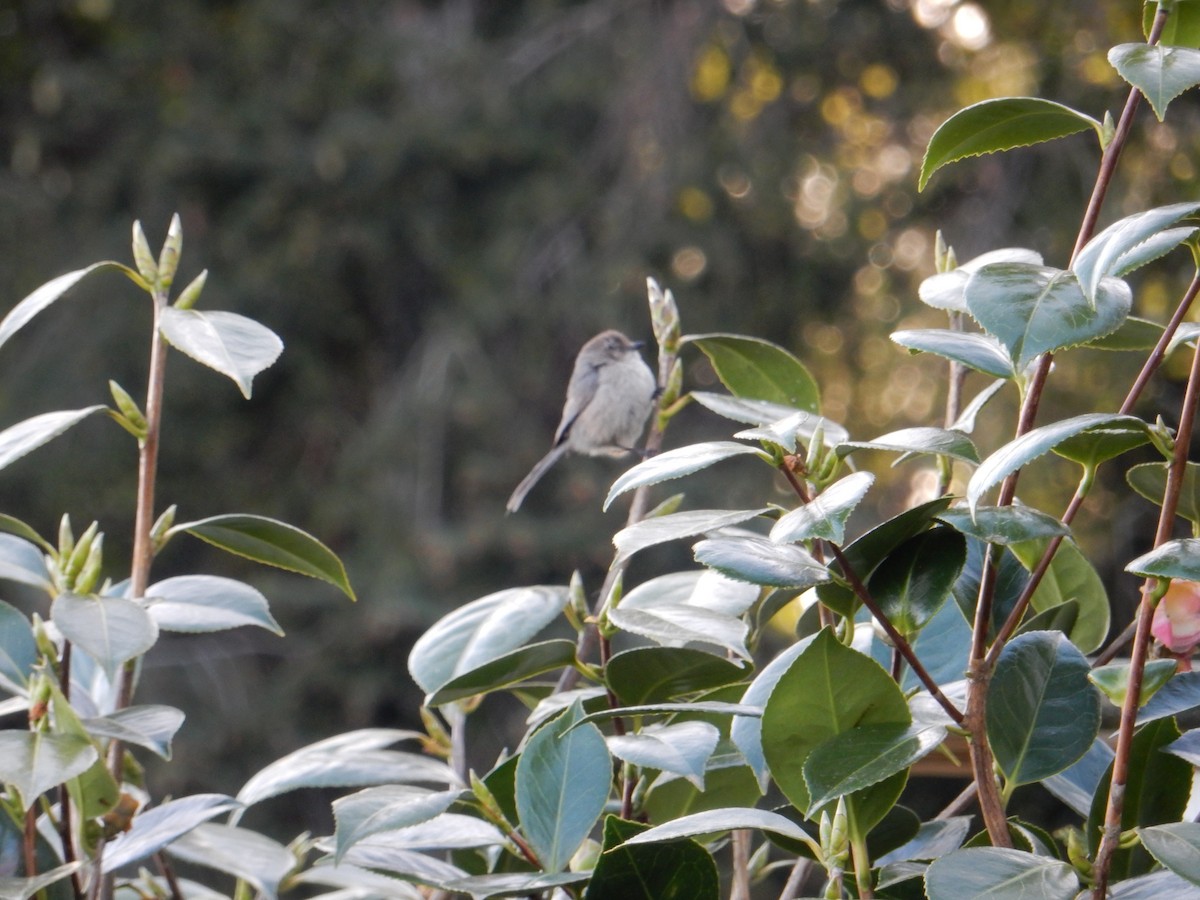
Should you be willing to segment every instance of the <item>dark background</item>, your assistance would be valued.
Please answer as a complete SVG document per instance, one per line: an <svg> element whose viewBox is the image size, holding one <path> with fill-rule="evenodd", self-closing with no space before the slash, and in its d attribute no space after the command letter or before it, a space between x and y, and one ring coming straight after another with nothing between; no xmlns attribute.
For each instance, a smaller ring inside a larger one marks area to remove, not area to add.
<svg viewBox="0 0 1200 900"><path fill-rule="evenodd" d="M572 358L582 341L607 326L649 339L644 280L653 275L677 294L686 332L745 332L788 346L818 375L828 413L861 441L908 424L941 422L943 366L907 356L886 339L890 330L942 323L916 300L916 285L932 271L934 232L940 227L963 261L997 246L1031 246L1065 266L1100 154L1090 134L951 166L918 195L915 178L928 136L952 111L983 98L1027 94L1063 101L1098 118L1119 110L1126 92L1104 57L1109 45L1140 39L1139 6L1127 2L896 0L446 0L228 0L4 0L0 6L0 304L6 309L50 277L106 257L128 261L130 223L140 218L156 250L173 211L183 216L182 283L208 268L202 308L235 310L268 324L287 346L246 403L230 381L172 353L158 507L177 502L183 520L234 511L276 516L314 533L342 555L361 601L354 606L327 585L247 565L181 537L156 562L155 576L207 572L245 578L267 594L287 638L248 629L206 637L166 637L149 658L138 700L176 703L189 714L172 766L151 770L155 792L234 791L259 767L307 742L365 724L413 726L420 695L404 668L408 646L427 624L462 602L520 583L565 583L575 568L597 589L624 511L599 512L618 464L574 459L546 478L515 517L502 512L509 491L550 442ZM88 280L0 349L0 422L107 401L107 378L144 394L149 301L116 274ZM97 418L0 474L0 509L52 535L64 510L78 526L100 519L112 578L126 575L136 456L129 436ZM1145 109L1102 221L1195 194L1195 99L1185 94L1162 126ZM1044 417L1109 408L1130 382L1137 358L1086 351L1060 359ZM1077 531L1124 604L1129 585L1111 576L1135 552L1149 505L1101 489ZM686 484L692 506L756 506L774 490L767 472L734 461ZM1160 318L1186 285L1182 253L1134 279L1136 312ZM924 469L899 467L873 494L874 512L887 515L930 488ZM1028 501L1059 510L1074 473L1053 465L1021 481ZM729 425L694 407L676 419L668 444L728 436ZM327 797L277 800L291 833L327 814ZM1001 395L979 439L993 448L1012 423L1013 394ZM1141 412L1170 416L1178 390L1166 378ZM689 354L688 385L712 385L711 372ZM688 564L685 547L634 570Z"/></svg>

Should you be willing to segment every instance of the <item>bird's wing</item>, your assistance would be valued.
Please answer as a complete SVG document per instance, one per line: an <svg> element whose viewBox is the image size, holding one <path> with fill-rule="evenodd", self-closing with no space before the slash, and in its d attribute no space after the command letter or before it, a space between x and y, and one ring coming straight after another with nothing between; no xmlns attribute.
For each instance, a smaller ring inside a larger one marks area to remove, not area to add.
<svg viewBox="0 0 1200 900"><path fill-rule="evenodd" d="M566 440L575 421L595 396L599 382L600 367L586 364L582 365L577 364L573 372L563 410L563 414L554 438L553 446L558 446Z"/></svg>

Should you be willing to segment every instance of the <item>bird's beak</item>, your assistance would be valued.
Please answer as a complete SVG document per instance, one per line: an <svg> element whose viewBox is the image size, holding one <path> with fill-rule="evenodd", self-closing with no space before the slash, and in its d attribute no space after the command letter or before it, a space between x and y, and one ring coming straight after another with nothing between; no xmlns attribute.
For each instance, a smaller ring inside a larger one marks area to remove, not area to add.
<svg viewBox="0 0 1200 900"><path fill-rule="evenodd" d="M641 340L631 341L631 347L636 350L640 350L646 346L646 342Z"/></svg>

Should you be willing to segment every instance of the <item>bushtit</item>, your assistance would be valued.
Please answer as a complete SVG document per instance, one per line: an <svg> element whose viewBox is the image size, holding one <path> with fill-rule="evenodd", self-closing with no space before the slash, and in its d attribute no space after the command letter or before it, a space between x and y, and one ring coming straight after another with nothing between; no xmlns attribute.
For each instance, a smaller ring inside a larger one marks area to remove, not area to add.
<svg viewBox="0 0 1200 900"><path fill-rule="evenodd" d="M581 349L576 358L561 419L550 450L518 485L509 499L506 508L510 514L519 508L526 495L546 472L566 453L573 452L594 456L605 455L620 456L629 452L641 434L654 402L657 387L653 374L638 352L644 343L632 341L618 331L608 330L590 339Z"/></svg>

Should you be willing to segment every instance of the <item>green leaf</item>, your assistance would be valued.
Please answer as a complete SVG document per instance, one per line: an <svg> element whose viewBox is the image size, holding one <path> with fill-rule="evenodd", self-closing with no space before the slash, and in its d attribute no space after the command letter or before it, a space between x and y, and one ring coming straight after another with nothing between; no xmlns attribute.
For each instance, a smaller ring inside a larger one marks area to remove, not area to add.
<svg viewBox="0 0 1200 900"><path fill-rule="evenodd" d="M9 785L19 793L23 810L28 810L41 794L85 772L98 758L97 751L90 741L80 735L0 730L0 782Z"/></svg>
<svg viewBox="0 0 1200 900"><path fill-rule="evenodd" d="M934 860L926 871L925 884L929 900L962 900L967 897L978 900L1073 900L1080 889L1078 878L1072 867L1058 860L1011 849L982 847L961 849Z"/></svg>
<svg viewBox="0 0 1200 900"><path fill-rule="evenodd" d="M220 311L204 311L166 307L161 311L160 328L163 337L173 346L193 359L233 380L245 398L251 398L252 381L255 376L273 364L283 350L283 343L273 331L253 320L235 313Z"/></svg>
<svg viewBox="0 0 1200 900"><path fill-rule="evenodd" d="M1035 632L1018 636L1006 645L996 666L990 690L986 721L987 732L997 764L1011 785L1029 784L1065 770L1089 749L1100 728L1100 704L1098 694L1088 679L1089 665L1085 657L1060 632Z"/></svg>
<svg viewBox="0 0 1200 900"><path fill-rule="evenodd" d="M73 271L57 277L39 287L14 306L0 323L0 346L7 342L14 334L35 316L66 293L71 288L90 273L99 269L115 267L121 269L125 268L114 262L99 262L82 269Z"/></svg>
<svg viewBox="0 0 1200 900"><path fill-rule="evenodd" d="M612 764L603 736L595 726L587 723L574 727L583 714L582 706L577 700L567 711L538 730L526 743L516 769L516 800L521 829L537 855L543 870L551 874L562 871L601 815L610 793Z"/></svg>
<svg viewBox="0 0 1200 900"><path fill-rule="evenodd" d="M1193 884L1200 885L1200 824L1193 822L1179 822L1137 829L1145 848L1163 865Z"/></svg>
<svg viewBox="0 0 1200 900"><path fill-rule="evenodd" d="M85 418L107 408L102 405L95 405L77 410L52 412L36 415L0 432L0 469L2 469L63 433Z"/></svg>
<svg viewBox="0 0 1200 900"><path fill-rule="evenodd" d="M1094 298L1087 296L1074 273L1056 268L1015 263L1001 263L987 266L972 275L966 286L965 295L971 316L990 334L994 335L1006 350L1017 372L1022 372L1041 354L1084 344L1116 330L1124 321L1130 311L1132 294L1128 284L1116 278L1103 278L1096 286Z"/></svg>
<svg viewBox="0 0 1200 900"><path fill-rule="evenodd" d="M1004 445L985 459L973 474L968 484L967 495L969 507L973 512L986 492L1009 475L1076 435L1091 429L1111 429L1115 426L1124 425L1133 428L1146 426L1136 417L1107 414L1086 414L1062 420L1034 429Z"/></svg>
<svg viewBox="0 0 1200 900"><path fill-rule="evenodd" d="M830 576L825 567L799 546L780 544L768 539L753 537L708 538L699 542L694 546L695 560L716 570L730 578L765 586L804 589L829 580Z"/></svg>
<svg viewBox="0 0 1200 900"><path fill-rule="evenodd" d="M960 110L938 128L929 142L922 165L918 185L919 190L923 190L932 174L944 165L969 157L1028 146L1077 133L1091 127L1099 135L1102 131L1101 123L1086 115L1063 105L1038 98L1017 97L986 100Z"/></svg>
<svg viewBox="0 0 1200 900"><path fill-rule="evenodd" d="M716 700L697 700L688 702L658 703L624 707L601 708L582 717L577 724L604 721L619 717L630 717L661 716L676 717L682 715L739 716L761 716L762 708Z"/></svg>
<svg viewBox="0 0 1200 900"><path fill-rule="evenodd" d="M1159 122L1163 121L1169 104L1173 99L1200 82L1200 50L1186 47L1129 43L1112 47L1108 53L1109 62L1127 82L1142 92L1151 105Z"/></svg>
<svg viewBox="0 0 1200 900"><path fill-rule="evenodd" d="M1200 766L1200 729L1193 729L1186 732L1176 740L1163 748L1164 752L1168 752L1185 760L1194 766ZM1187 674L1198 674L1196 673L1183 673ZM1192 708L1195 704L1186 708ZM1160 719L1163 716L1155 716ZM1194 698L1195 691L1192 692Z"/></svg>
<svg viewBox="0 0 1200 900"><path fill-rule="evenodd" d="M638 647L615 654L605 667L605 678L610 688L622 704L634 705L659 702L737 682L747 674L749 669L721 656L693 648Z"/></svg>
<svg viewBox="0 0 1200 900"><path fill-rule="evenodd" d="M1200 672L1179 672L1161 688L1138 713L1136 724L1140 726L1155 719L1177 715L1200 705ZM1195 763L1200 766L1200 759Z"/></svg>
<svg viewBox="0 0 1200 900"><path fill-rule="evenodd" d="M28 686L28 682L32 669L38 658L38 651L31 624L24 614L7 603L0 601L0 686L14 693L24 693Z"/></svg>
<svg viewBox="0 0 1200 900"><path fill-rule="evenodd" d="M951 595L952 589L966 562L966 540L961 533L945 526L928 530L905 541L882 562L871 575L867 585L872 595L887 617L902 635L909 639L927 624Z"/></svg>
<svg viewBox="0 0 1200 900"><path fill-rule="evenodd" d="M1126 480L1136 492L1157 506L1161 506L1165 494L1168 475L1168 462L1150 462L1131 467L1126 473ZM1188 461L1186 465L1178 498L1177 515L1200 526L1200 463Z"/></svg>
<svg viewBox="0 0 1200 900"><path fill-rule="evenodd" d="M750 445L725 441L714 441L686 446L650 457L622 474L613 484L602 507L606 510L617 497L628 491L639 487L656 484L690 474L737 455L755 455L770 463L769 457L757 448Z"/></svg>
<svg viewBox="0 0 1200 900"><path fill-rule="evenodd" d="M1088 469L1093 469L1101 464L1126 452L1149 443L1150 439L1147 426L1140 421L1118 424L1113 427L1092 428L1068 438L1056 446L1053 452Z"/></svg>
<svg viewBox="0 0 1200 900"><path fill-rule="evenodd" d="M964 534L988 543L1007 545L1042 538L1070 535L1070 529L1056 518L1031 507L1011 505L1003 507L978 507L972 513L961 507L954 507L939 515L939 519Z"/></svg>
<svg viewBox="0 0 1200 900"><path fill-rule="evenodd" d="M636 766L668 772L682 776L703 791L706 766L720 738L720 731L712 724L701 721L686 721L672 724L647 726L639 731L621 735L611 735L606 740L609 751L615 757Z"/></svg>
<svg viewBox="0 0 1200 900"><path fill-rule="evenodd" d="M575 662L575 641L557 639L524 646L453 678L444 684L426 698L425 705L433 707L469 697L504 689L539 674L573 666Z"/></svg>
<svg viewBox="0 0 1200 900"><path fill-rule="evenodd" d="M1001 262L1015 262L1042 265L1044 261L1042 255L1036 251L1024 248L1004 248L983 253L951 271L937 273L924 279L919 286L918 293L920 299L928 306L952 312L968 312L963 291L971 274L986 265Z"/></svg>
<svg viewBox="0 0 1200 900"><path fill-rule="evenodd" d="M782 347L764 340L732 334L704 334L684 337L682 342L695 344L708 358L721 382L737 397L762 400L813 413L819 413L819 387L804 365L793 355Z"/></svg>
<svg viewBox="0 0 1200 900"><path fill-rule="evenodd" d="M708 644L723 648L746 660L751 656L745 642L749 631L747 624L736 616L687 604L671 603L660 603L645 608L620 606L608 612L609 621L621 630L644 637L666 646L679 646L694 642Z"/></svg>
<svg viewBox="0 0 1200 900"><path fill-rule="evenodd" d="M1159 42L1168 46L1191 47L1200 47L1200 5L1184 0L1184 2L1175 2L1166 7L1166 15ZM1159 9L1158 0L1146 0L1143 4L1143 33L1148 40Z"/></svg>
<svg viewBox="0 0 1200 900"><path fill-rule="evenodd" d="M772 541L782 543L824 539L840 544L844 541L845 525L850 515L866 494L875 479L873 474L857 471L837 481L808 503L783 515L772 528L769 536Z"/></svg>
<svg viewBox="0 0 1200 900"><path fill-rule="evenodd" d="M258 626L281 636L284 632L270 613L266 597L250 585L225 577L197 575L170 578L150 586L146 593L147 610L160 629L174 632L193 633L213 632L248 625Z"/></svg>
<svg viewBox="0 0 1200 900"><path fill-rule="evenodd" d="M652 846L628 845L628 840L648 830L647 826L622 820L612 815L605 818L602 852L583 896L587 900L718 900L720 884L716 865L712 857L698 844L691 840L681 839Z"/></svg>
<svg viewBox="0 0 1200 900"><path fill-rule="evenodd" d="M837 447L838 456L844 456L857 449L878 449L895 451L907 454L931 454L948 457L972 464L978 464L979 456L973 442L959 431L929 427L913 427L885 434L868 442L844 442Z"/></svg>
<svg viewBox="0 0 1200 900"><path fill-rule="evenodd" d="M119 835L106 846L103 859L104 872L108 873L150 856L197 826L219 815L236 809L241 805L235 800L223 794L200 794L173 800L139 813L134 819L130 830Z"/></svg>
<svg viewBox="0 0 1200 900"><path fill-rule="evenodd" d="M835 735L812 749L803 767L810 795L810 814L838 798L864 789L907 769L934 749L944 740L946 733L944 727L925 725L904 725L899 723L860 726Z"/></svg>
<svg viewBox="0 0 1200 900"><path fill-rule="evenodd" d="M741 703L763 708L779 680L797 658L815 639L815 635L800 640L783 651L760 671L743 695ZM730 738L753 770L761 787L765 792L770 776L762 747L761 717L736 716L730 724Z"/></svg>
<svg viewBox="0 0 1200 900"><path fill-rule="evenodd" d="M338 588L353 601L355 597L340 559L329 548L301 529L267 517L245 514L227 514L175 525L168 530L167 537L186 532L226 551L266 565L294 572L326 582Z"/></svg>
<svg viewBox="0 0 1200 900"><path fill-rule="evenodd" d="M46 564L44 552L36 545L19 537L7 534L0 534L0 578L26 584L46 593L53 593L53 588Z"/></svg>
<svg viewBox="0 0 1200 900"><path fill-rule="evenodd" d="M626 559L642 549L666 542L696 535L739 524L770 512L770 508L747 510L699 510L679 512L653 518L644 519L619 531L613 538L613 542L619 553L619 559Z"/></svg>
<svg viewBox="0 0 1200 900"><path fill-rule="evenodd" d="M815 843L801 827L782 815L765 810L750 808L720 808L684 816L649 829L627 840L623 846L648 844L735 830L750 829L774 833L800 841L815 849Z"/></svg>
<svg viewBox="0 0 1200 900"><path fill-rule="evenodd" d="M429 820L448 810L461 794L460 790L433 791L409 785L385 785L366 789L333 801L333 810L336 822L335 835L335 859L340 860L351 846L375 834L407 827Z"/></svg>
<svg viewBox="0 0 1200 900"><path fill-rule="evenodd" d="M1007 382L999 378L980 391L963 409L956 420L951 426L954 430L969 434L974 431L977 417L982 410Z"/></svg>
<svg viewBox="0 0 1200 900"><path fill-rule="evenodd" d="M1188 202L1160 207L1126 217L1109 226L1090 240L1079 252L1072 267L1086 296L1092 301L1096 296L1101 282L1107 276L1120 276L1136 268L1143 263L1148 241L1182 218L1195 214L1200 208L1200 203ZM1143 45L1124 45L1139 47L1144 50L1151 51L1170 48L1150 47ZM1150 252L1158 253L1160 248L1153 244ZM1183 237L1178 237L1172 245L1177 244Z"/></svg>
<svg viewBox="0 0 1200 900"><path fill-rule="evenodd" d="M233 875L246 882L268 900L273 900L277 895L280 882L296 867L296 859L287 847L257 832L232 826L207 823L200 825L165 848L173 856L188 862Z"/></svg>
<svg viewBox="0 0 1200 900"><path fill-rule="evenodd" d="M706 775L705 790L701 791L685 779L671 776L660 777L655 780L645 801L644 808L650 820L656 822L668 822L686 815L691 815L714 809L751 806L759 800L763 793L751 769L743 765L731 764L722 766L711 765ZM733 755L724 755L722 762L732 761Z"/></svg>
<svg viewBox="0 0 1200 900"><path fill-rule="evenodd" d="M1127 695L1131 666L1127 664L1111 664L1093 669L1089 674L1090 679L1114 705L1121 707ZM1174 659L1147 660L1139 693L1138 707L1143 707L1175 674L1177 665Z"/></svg>
<svg viewBox="0 0 1200 900"><path fill-rule="evenodd" d="M157 625L144 608L134 601L121 597L81 596L64 592L57 597L51 607L51 617L55 625L65 637L95 660L105 672L111 683L115 683L117 671L124 663L141 655L154 646L158 637Z"/></svg>
<svg viewBox="0 0 1200 900"><path fill-rule="evenodd" d="M238 793L237 800L245 806L300 788L361 787L393 782L406 783L416 782L455 785L459 782L452 769L440 761L425 755L382 749L399 741L420 738L416 732L383 728L352 731L314 743L293 752L268 765L249 779Z"/></svg>
<svg viewBox="0 0 1200 900"><path fill-rule="evenodd" d="M693 391L688 394L699 404L714 413L730 420L756 426L765 426L789 418L797 413L796 409L788 405L762 400L732 396L728 394L702 391ZM813 422L823 421L821 416L813 416Z"/></svg>
<svg viewBox="0 0 1200 900"><path fill-rule="evenodd" d="M878 724L911 724L911 716L902 691L881 667L868 657L840 644L829 629L824 629L792 662L776 683L764 708L761 736L764 757L777 784L794 806L803 811L810 809L810 795L803 766L810 753L824 741L857 727Z"/></svg>
<svg viewBox="0 0 1200 900"><path fill-rule="evenodd" d="M921 823L917 833L909 842L882 856L874 861L882 865L911 860L934 860L958 849L970 834L972 817L968 816L955 816L945 819L937 819Z"/></svg>
<svg viewBox="0 0 1200 900"><path fill-rule="evenodd" d="M414 645L408 660L409 671L418 685L431 694L453 679L520 647L559 616L568 601L568 589L558 586L538 586L503 590L470 602L446 615L425 632Z"/></svg>
<svg viewBox="0 0 1200 900"><path fill-rule="evenodd" d="M1181 821L1185 812L1193 774L1192 765L1164 750L1181 735L1172 717L1149 722L1135 732L1129 757L1120 830L1124 832L1135 828ZM1115 881L1148 872L1154 861L1142 846L1118 850L1112 854L1111 877ZM1088 850L1094 853L1099 844L1111 782L1112 768L1111 764L1096 790L1087 823Z"/></svg>
<svg viewBox="0 0 1200 900"><path fill-rule="evenodd" d="M1003 379L1012 379L1016 373L1008 353L993 335L940 329L897 330L890 335L892 341L914 352L931 353L964 365L979 372Z"/></svg>
<svg viewBox="0 0 1200 900"><path fill-rule="evenodd" d="M47 552L53 552L56 548L43 539L33 528L24 522L10 515L0 514L0 531L23 539L33 544Z"/></svg>
<svg viewBox="0 0 1200 900"><path fill-rule="evenodd" d="M1125 568L1127 572L1143 577L1200 581L1200 538L1185 538L1165 542L1154 549L1130 562Z"/></svg>
<svg viewBox="0 0 1200 900"><path fill-rule="evenodd" d="M753 586L729 579L717 572L705 568L678 572L656 577L629 590L620 600L620 607L626 609L649 609L665 603L689 605L733 616L741 616L759 599L759 591Z"/></svg>
<svg viewBox="0 0 1200 900"><path fill-rule="evenodd" d="M184 712L173 707L164 705L138 705L116 710L103 717L84 719L81 723L92 735L120 740L124 743L145 747L164 759L171 759L171 741L185 720Z"/></svg>
<svg viewBox="0 0 1200 900"><path fill-rule="evenodd" d="M28 900L36 895L51 897L57 896L57 892L45 892L44 889L67 877L79 869L84 864L80 862L71 862L40 873L33 877L0 877L0 900Z"/></svg>
<svg viewBox="0 0 1200 900"><path fill-rule="evenodd" d="M1084 653L1093 653L1102 645L1107 636L1111 619L1111 608L1104 583L1090 562L1072 540L1064 540L1060 544L1048 571L1032 597L1032 607L1040 612L1073 600L1079 604L1079 611L1076 621L1069 634L1072 643ZM1041 558L1048 544L1045 539L1011 545L1010 549L1026 570L1031 571Z"/></svg>
<svg viewBox="0 0 1200 900"><path fill-rule="evenodd" d="M1146 351L1154 348L1165 330L1159 323L1129 315L1116 331L1090 342L1086 345L1087 349L1114 351Z"/></svg>

